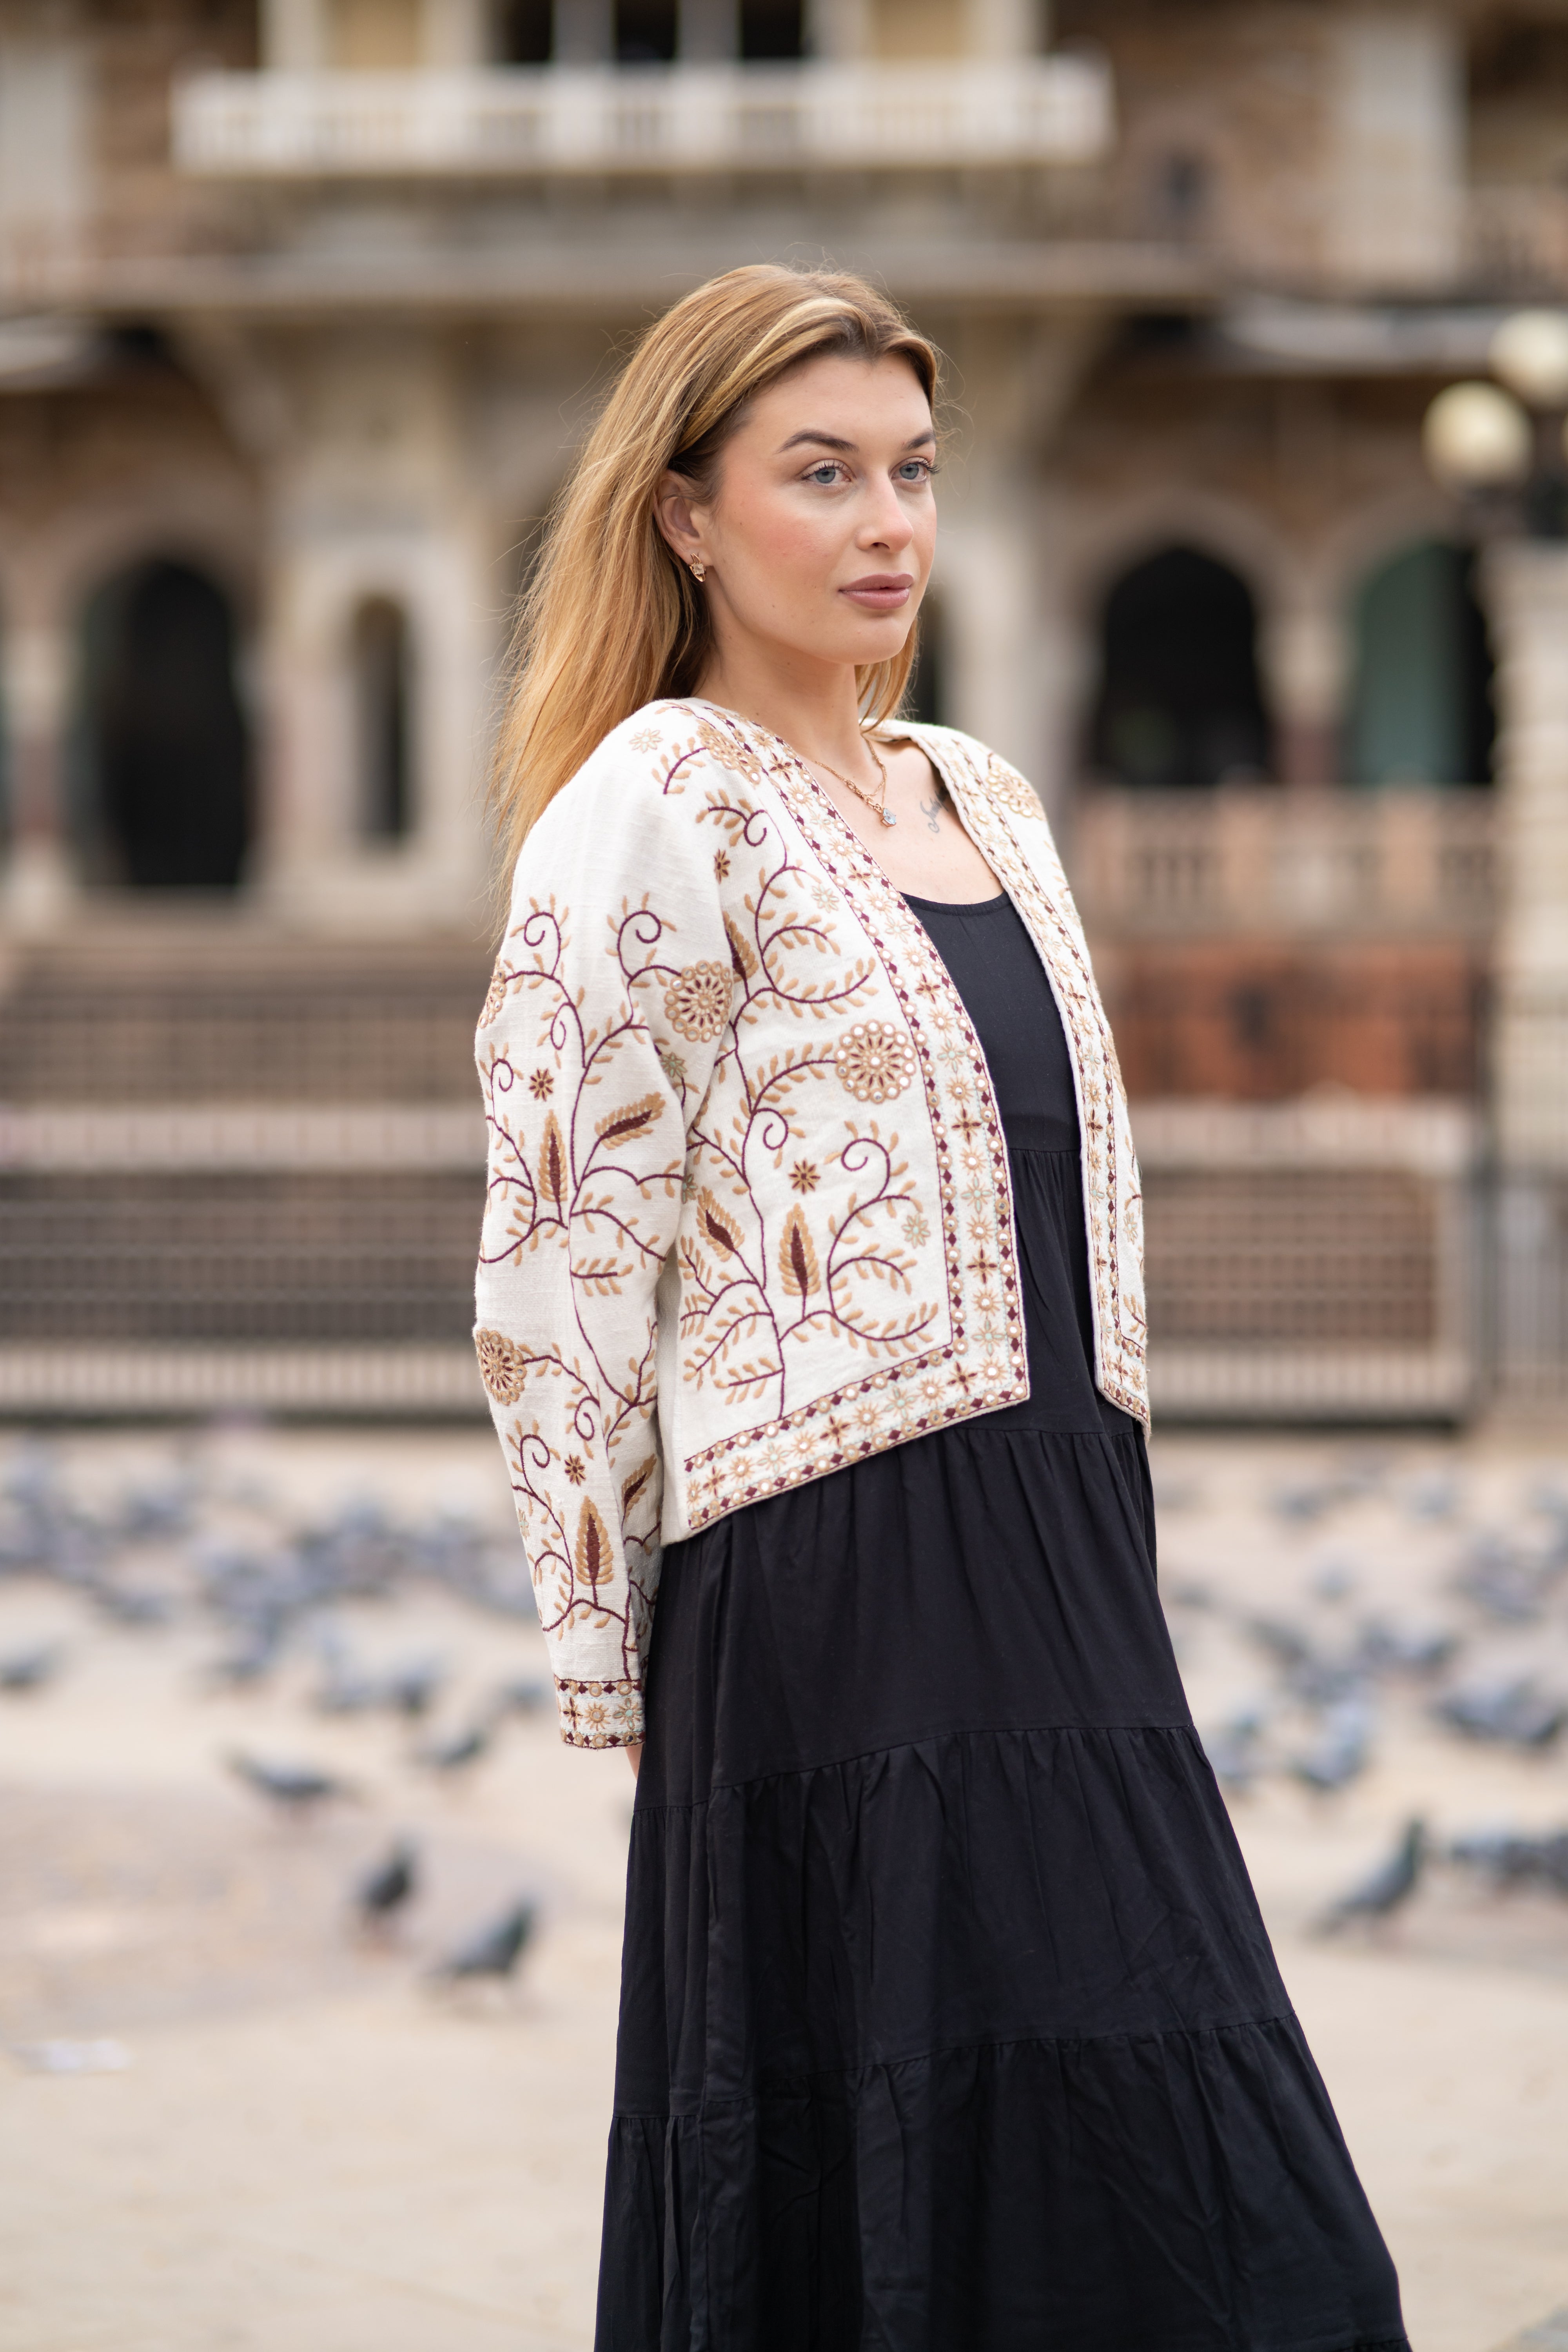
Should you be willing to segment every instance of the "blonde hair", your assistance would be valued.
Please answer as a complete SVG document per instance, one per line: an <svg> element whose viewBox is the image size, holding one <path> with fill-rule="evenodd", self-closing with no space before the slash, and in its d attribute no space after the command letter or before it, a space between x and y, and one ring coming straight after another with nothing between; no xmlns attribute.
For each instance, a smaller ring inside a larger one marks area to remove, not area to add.
<svg viewBox="0 0 1568 2352"><path fill-rule="evenodd" d="M788 370L817 355L838 353L875 361L894 353L907 361L933 404L938 388L938 355L884 296L856 276L756 264L728 271L689 295L647 331L607 401L553 511L534 576L522 599L512 649L512 684L500 729L491 785L498 833L509 867L531 825L607 732L649 699L694 692L712 643L707 604L657 527L654 506L663 475L674 469L711 497L720 451L752 397ZM913 628L899 656L856 672L862 711L871 724L897 712L916 659Z"/></svg>

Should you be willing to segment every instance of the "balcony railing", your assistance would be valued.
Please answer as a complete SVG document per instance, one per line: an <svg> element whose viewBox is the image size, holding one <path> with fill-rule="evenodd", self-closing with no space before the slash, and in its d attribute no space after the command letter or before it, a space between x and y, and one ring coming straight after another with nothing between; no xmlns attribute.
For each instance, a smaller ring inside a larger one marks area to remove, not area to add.
<svg viewBox="0 0 1568 2352"><path fill-rule="evenodd" d="M1479 789L1387 788L1362 793L1223 788L1213 792L1095 791L1080 802L1072 827L1073 879L1087 923L1102 933L1130 936L1420 934L1485 938L1495 921L1494 809L1491 794Z"/></svg>
<svg viewBox="0 0 1568 2352"><path fill-rule="evenodd" d="M1069 55L994 63L583 69L556 68L438 72L201 73L184 81L174 93L173 134L176 163L193 173L250 179L424 174L477 176L616 173L955 167L1088 163L1107 151L1113 125L1109 72L1093 57Z"/></svg>

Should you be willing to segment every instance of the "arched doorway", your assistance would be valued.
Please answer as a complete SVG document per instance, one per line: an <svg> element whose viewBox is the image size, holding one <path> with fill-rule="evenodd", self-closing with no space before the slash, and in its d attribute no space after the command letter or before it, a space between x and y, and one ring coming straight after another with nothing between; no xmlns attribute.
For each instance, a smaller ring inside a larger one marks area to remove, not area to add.
<svg viewBox="0 0 1568 2352"><path fill-rule="evenodd" d="M1091 729L1090 762L1095 772L1129 786L1208 786L1226 782L1261 781L1270 773L1270 732L1257 668L1257 612L1247 584L1225 564L1198 551L1178 545L1143 561L1116 582L1105 602L1101 625L1101 684Z"/></svg>
<svg viewBox="0 0 1568 2352"><path fill-rule="evenodd" d="M355 703L359 824L363 836L373 841L405 838L410 828L411 805L409 745L410 692L409 627L404 608L390 598L368 598L354 614L351 650Z"/></svg>
<svg viewBox="0 0 1568 2352"><path fill-rule="evenodd" d="M1473 784L1490 782L1494 730L1490 656L1485 620L1473 592L1473 551L1460 546L1430 541L1405 548L1364 581L1354 605L1355 673L1346 744L1346 779L1354 785L1401 782Z"/></svg>
<svg viewBox="0 0 1568 2352"><path fill-rule="evenodd" d="M89 864L100 878L150 889L233 889L240 877L249 831L248 736L234 678L236 624L227 597L209 577L181 562L159 558L141 564L100 588L86 614L82 710Z"/></svg>

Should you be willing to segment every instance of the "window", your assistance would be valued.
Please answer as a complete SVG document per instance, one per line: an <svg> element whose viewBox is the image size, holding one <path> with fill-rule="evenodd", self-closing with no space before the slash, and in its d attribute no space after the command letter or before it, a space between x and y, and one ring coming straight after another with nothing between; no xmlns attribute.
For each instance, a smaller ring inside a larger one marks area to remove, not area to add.
<svg viewBox="0 0 1568 2352"><path fill-rule="evenodd" d="M157 559L110 582L93 599L86 615L79 744L84 754L80 816L88 872L139 888L230 890L239 882L249 827L249 745L234 676L236 630L230 602L214 581L182 562Z"/></svg>
<svg viewBox="0 0 1568 2352"><path fill-rule="evenodd" d="M551 0L503 0L496 22L496 55L500 63L516 66L540 65L549 62L552 54L552 10Z"/></svg>
<svg viewBox="0 0 1568 2352"><path fill-rule="evenodd" d="M405 611L390 599L376 597L363 603L355 615L352 635L352 661L354 689L359 820L363 836L374 842L405 838L411 828L409 738L409 632Z"/></svg>
<svg viewBox="0 0 1568 2352"><path fill-rule="evenodd" d="M740 50L742 60L759 62L800 59L805 50L804 11L800 0L740 0Z"/></svg>
<svg viewBox="0 0 1568 2352"><path fill-rule="evenodd" d="M1092 730L1091 762L1100 772L1129 785L1190 786L1262 780L1269 772L1270 742L1257 667L1255 607L1244 581L1222 562L1190 548L1175 547L1142 562L1116 583L1106 602L1102 622L1101 687Z"/></svg>
<svg viewBox="0 0 1568 2352"><path fill-rule="evenodd" d="M1490 780L1492 753L1491 664L1485 624L1472 590L1473 557L1468 549L1434 541L1407 548L1382 566L1362 587L1355 608L1356 671L1345 747L1348 782L1367 784L1405 782L1446 784L1485 783Z"/></svg>
<svg viewBox="0 0 1568 2352"><path fill-rule="evenodd" d="M633 65L673 62L677 49L677 0L616 0L615 14L615 53L617 63Z"/></svg>

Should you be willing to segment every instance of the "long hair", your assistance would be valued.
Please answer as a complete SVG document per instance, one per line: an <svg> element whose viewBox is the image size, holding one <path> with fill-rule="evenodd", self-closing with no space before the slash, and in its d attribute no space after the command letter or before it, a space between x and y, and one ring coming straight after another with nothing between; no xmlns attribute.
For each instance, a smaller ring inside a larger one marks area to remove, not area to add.
<svg viewBox="0 0 1568 2352"><path fill-rule="evenodd" d="M615 387L559 499L520 613L512 647L511 683L498 737L491 791L500 844L510 866L531 825L605 734L649 699L694 691L712 644L708 605L655 523L655 499L667 470L689 479L700 497L711 496L721 446L751 399L786 371L819 354L905 358L933 404L938 386L938 355L884 296L856 276L758 264L730 270L684 298L646 333ZM916 656L914 628L897 657L856 670L860 706L868 724L898 710Z"/></svg>

